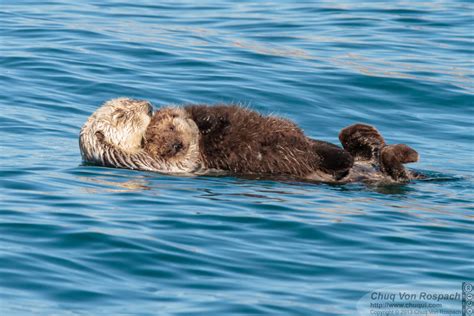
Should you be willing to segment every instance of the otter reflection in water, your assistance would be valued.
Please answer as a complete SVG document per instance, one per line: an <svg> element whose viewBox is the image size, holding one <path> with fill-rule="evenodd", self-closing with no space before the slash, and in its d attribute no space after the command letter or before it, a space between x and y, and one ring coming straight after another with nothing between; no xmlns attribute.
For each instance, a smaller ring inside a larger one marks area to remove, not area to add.
<svg viewBox="0 0 474 316"><path fill-rule="evenodd" d="M264 116L254 111L234 105L190 105L182 107L165 107L155 112L149 124L142 120L147 127L145 132L142 126L130 132L131 121L138 120L133 113L138 117L142 115L136 105L142 101L123 98L109 101L92 116L83 128L80 142L84 160L108 166L155 171L166 173L205 174L217 172L239 175L256 175L272 177L285 177L297 179L330 182L345 182L371 180L407 181L419 176L404 168L403 164L418 161L418 153L406 145L387 145L376 129L368 125L358 124L343 129L339 135L343 148L330 143L308 138L299 127L289 120L272 116ZM128 109L131 114L120 124L112 122L109 111L102 110L111 104ZM128 133L137 134L132 138L135 143L131 146L126 146L108 133L120 133L117 129L121 128L125 129L126 125ZM103 121L108 121L115 127L103 130L91 128L97 125L104 126ZM83 152L101 152L91 161ZM126 151L127 147L136 147L140 147L134 152ZM95 137L95 142L83 140ZM102 124L95 124L99 120Z"/></svg>

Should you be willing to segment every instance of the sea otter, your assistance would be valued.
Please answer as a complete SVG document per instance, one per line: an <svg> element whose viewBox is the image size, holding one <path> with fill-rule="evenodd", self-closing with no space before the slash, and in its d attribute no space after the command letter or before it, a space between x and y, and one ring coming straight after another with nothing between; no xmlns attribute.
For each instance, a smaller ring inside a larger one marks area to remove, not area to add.
<svg viewBox="0 0 474 316"><path fill-rule="evenodd" d="M106 102L92 114L82 128L79 137L79 144L83 162L110 167L155 171L166 173L199 174L202 167L199 151L197 150L198 132L197 126L191 121L184 121L187 127L186 132L190 137L187 154L180 160L170 157L162 158L158 155L151 155L144 150L145 134L153 113L153 108L148 101L125 98L118 98Z"/></svg>
<svg viewBox="0 0 474 316"><path fill-rule="evenodd" d="M162 159L175 159L187 153L189 146L187 145L189 136L184 128L189 120L195 123L199 130L199 148L203 164L207 168L213 170L221 170L236 175L248 175L277 176L324 181L337 181L347 175L353 164L353 159L349 152L330 143L310 139L304 135L303 131L291 121L273 116L264 116L256 112L239 106L225 105L210 106L202 105L191 105L180 108L164 108L156 112L145 134L145 151Z"/></svg>
<svg viewBox="0 0 474 316"><path fill-rule="evenodd" d="M119 98L107 102L91 116L81 130L80 139L80 149L84 161L105 166L153 171L165 173L196 174L232 173L238 175L257 174L267 176L281 176L293 178L341 183L363 180L383 180L387 177L397 181L403 181L414 178L414 174L403 167L403 163L412 162L418 160L418 153L405 145L388 146L375 128L367 125L354 125L341 131L340 139L344 149L332 144L307 138L295 124L287 120L269 116L265 117L253 111L239 107L222 105L213 107L198 105L161 109L152 116L152 107L148 101Z"/></svg>
<svg viewBox="0 0 474 316"><path fill-rule="evenodd" d="M265 116L240 106L228 105L209 106L205 105L189 105L182 108L164 108L156 112L145 134L145 150L153 156L163 159L181 159L188 150L189 136L185 130L186 123L191 119L198 126L200 134L199 148L205 168L224 170L236 175L253 175L280 176L311 180L334 182L349 182L367 179L389 177L396 181L404 181L413 178L412 174L404 168L403 163L418 161L418 153L406 145L386 145L382 136L372 126L361 124L353 125L342 130L339 136L344 149L330 143L311 139L305 136L302 130L291 121L273 116Z"/></svg>

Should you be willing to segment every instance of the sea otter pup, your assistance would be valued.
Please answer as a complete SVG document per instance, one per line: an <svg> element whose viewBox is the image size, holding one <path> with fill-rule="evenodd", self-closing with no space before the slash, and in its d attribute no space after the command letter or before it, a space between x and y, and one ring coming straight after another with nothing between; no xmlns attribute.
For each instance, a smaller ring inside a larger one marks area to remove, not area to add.
<svg viewBox="0 0 474 316"><path fill-rule="evenodd" d="M321 141L313 140L304 135L303 131L291 121L273 116L264 116L256 112L239 106L227 105L208 106L204 105L190 105L182 108L163 108L156 112L145 134L145 151L164 159L170 159L181 156L188 151L188 136L185 130L186 122L190 119L196 124L199 130L199 149L204 166L209 169L226 171L238 175L250 175L254 174L272 176L281 176L304 179L310 179L322 181L338 181L348 174L353 164L353 159L349 152L335 145Z"/></svg>
<svg viewBox="0 0 474 316"><path fill-rule="evenodd" d="M211 106L201 105L190 105L183 108L164 108L156 112L145 134L145 150L152 155L164 159L181 159L188 152L190 135L186 131L186 122L192 119L199 129L199 149L205 168L227 171L237 175L249 175L254 174L272 176L281 176L321 181L338 182L346 182L380 179L387 176L396 181L402 181L415 178L402 164L418 161L418 153L406 145L386 145L382 136L371 126L360 124L353 125L342 130L340 134L340 139L344 149L330 143L311 139L305 136L302 130L289 120L271 116L263 116L258 113L238 106L226 105Z"/></svg>
<svg viewBox="0 0 474 316"><path fill-rule="evenodd" d="M155 171L166 173L198 174L202 168L199 152L197 148L199 136L198 128L191 120L185 121L187 128L186 133L190 136L187 149L187 155L174 159L168 156L163 158L155 153L152 155L143 149L145 142L144 136L152 117L153 109L149 101L124 98L118 98L106 102L92 114L82 128L80 133L79 144L82 157L85 162L110 167Z"/></svg>

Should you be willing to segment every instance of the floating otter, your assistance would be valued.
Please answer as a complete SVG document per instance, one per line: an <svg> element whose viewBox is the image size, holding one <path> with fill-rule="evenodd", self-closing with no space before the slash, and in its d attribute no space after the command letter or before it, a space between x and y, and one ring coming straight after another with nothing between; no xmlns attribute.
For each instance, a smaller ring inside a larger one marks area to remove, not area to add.
<svg viewBox="0 0 474 316"><path fill-rule="evenodd" d="M300 128L288 120L271 116L263 116L256 112L237 106L220 105L220 106L193 105L182 108L165 108L156 112L147 130L145 137L146 141L145 150L153 155L157 155L161 159L174 159L185 156L189 150L189 134L184 130L192 130L191 126L186 127L187 124L196 125L199 130L199 150L204 167L211 170L220 170L237 175L255 175L278 176L325 181L332 181L340 179L347 175L353 164L353 159L349 152L329 143L313 140L306 137Z"/></svg>
<svg viewBox="0 0 474 316"><path fill-rule="evenodd" d="M107 102L92 115L81 130L80 139L81 153L84 161L105 166L153 171L165 173L194 174L212 174L217 171L239 175L252 175L277 176L318 181L346 183L353 181L390 178L401 182L415 177L402 164L418 160L418 154L406 145L387 146L381 135L373 127L359 124L343 129L340 134L340 139L344 149L329 143L307 138L299 127L290 121L272 116L263 116L253 111L236 106L221 105L217 106L192 105L181 108L162 108L152 116L152 108L150 102L123 98L119 98Z"/></svg>
<svg viewBox="0 0 474 316"><path fill-rule="evenodd" d="M153 111L151 104L147 101L124 98L118 98L106 102L92 114L82 128L80 133L79 144L82 157L85 162L110 167L155 171L166 173L181 173L198 174L202 167L198 150L191 150L185 159L175 159L171 157L161 158L156 154L152 155L143 149L145 142L144 136L151 119ZM193 148L197 143L198 136L193 136L197 142L190 141L189 148ZM197 134L197 127L193 128ZM188 129L187 134L192 134ZM192 125L192 121L187 123Z"/></svg>
<svg viewBox="0 0 474 316"><path fill-rule="evenodd" d="M371 126L360 124L353 125L342 130L339 136L344 149L330 143L311 139L305 136L302 130L291 121L273 116L263 116L258 113L238 106L220 105L215 106L197 105L190 105L183 108L165 108L156 112L145 135L146 142L145 149L153 155L157 155L162 159L171 159L182 156L188 151L188 147L183 125L191 119L198 126L200 134L199 148L205 168L224 170L237 175L256 175L279 176L311 180L334 182L347 182L363 180L381 179L388 176L395 181L410 180L414 176L404 168L403 163L418 161L418 153L406 145L386 145L382 136ZM181 122L179 126L173 122Z"/></svg>

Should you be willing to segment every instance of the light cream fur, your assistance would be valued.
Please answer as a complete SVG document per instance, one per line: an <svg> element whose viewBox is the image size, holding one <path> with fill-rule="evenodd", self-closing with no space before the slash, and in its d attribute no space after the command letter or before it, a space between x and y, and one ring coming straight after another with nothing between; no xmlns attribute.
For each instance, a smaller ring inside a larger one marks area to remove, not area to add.
<svg viewBox="0 0 474 316"><path fill-rule="evenodd" d="M124 98L118 98L106 102L92 114L82 128L80 133L79 142L82 157L85 162L111 167L135 169L168 173L191 174L200 174L203 169L201 161L198 156L190 156L183 159L170 160L152 156L143 149L145 132L151 120L152 112L152 105L147 101ZM190 142L190 153L199 153L198 137L194 142ZM198 129L192 121L194 133ZM183 122L190 125L188 121Z"/></svg>

